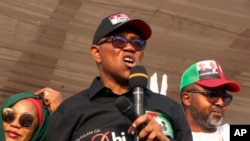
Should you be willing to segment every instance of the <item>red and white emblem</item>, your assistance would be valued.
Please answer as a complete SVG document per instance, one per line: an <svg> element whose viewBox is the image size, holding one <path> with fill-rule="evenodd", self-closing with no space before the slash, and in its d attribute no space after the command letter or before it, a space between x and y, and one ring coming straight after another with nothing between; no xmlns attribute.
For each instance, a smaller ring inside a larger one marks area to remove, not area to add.
<svg viewBox="0 0 250 141"><path fill-rule="evenodd" d="M109 17L109 19L112 24L113 25L126 21L130 19L128 15L124 14L115 14L117 15L113 15Z"/></svg>

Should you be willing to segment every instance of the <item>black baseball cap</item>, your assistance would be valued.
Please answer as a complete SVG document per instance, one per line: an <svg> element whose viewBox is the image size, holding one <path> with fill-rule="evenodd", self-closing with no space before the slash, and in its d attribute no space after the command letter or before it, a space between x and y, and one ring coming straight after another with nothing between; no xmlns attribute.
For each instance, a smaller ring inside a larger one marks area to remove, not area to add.
<svg viewBox="0 0 250 141"><path fill-rule="evenodd" d="M91 43L96 44L97 44L99 40L103 37L104 37L113 31L122 27L127 27L125 26L131 27L137 31L139 35L142 39L146 40L151 36L152 32L150 26L144 21L140 19L136 18L130 18L127 14L121 13L116 13L104 18L98 27L94 35L93 42Z"/></svg>

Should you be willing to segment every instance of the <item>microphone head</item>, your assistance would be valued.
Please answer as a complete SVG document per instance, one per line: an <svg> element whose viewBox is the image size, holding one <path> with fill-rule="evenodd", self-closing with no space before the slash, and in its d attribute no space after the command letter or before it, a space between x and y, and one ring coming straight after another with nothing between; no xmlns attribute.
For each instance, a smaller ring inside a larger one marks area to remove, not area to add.
<svg viewBox="0 0 250 141"><path fill-rule="evenodd" d="M119 111L125 116L129 118L132 123L138 116L135 111L133 104L128 98L124 96L121 96L117 98L115 102L115 104Z"/></svg>
<svg viewBox="0 0 250 141"><path fill-rule="evenodd" d="M129 84L131 88L140 87L146 88L148 79L148 75L146 69L142 66L138 65L134 67L133 67L130 72L129 79Z"/></svg>

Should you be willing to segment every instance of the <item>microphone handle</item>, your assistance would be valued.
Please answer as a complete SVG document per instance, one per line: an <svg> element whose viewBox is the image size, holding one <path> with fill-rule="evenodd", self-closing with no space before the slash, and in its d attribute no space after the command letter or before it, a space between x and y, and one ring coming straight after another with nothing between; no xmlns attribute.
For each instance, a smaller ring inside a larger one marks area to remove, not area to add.
<svg viewBox="0 0 250 141"><path fill-rule="evenodd" d="M144 114L143 102L144 96L144 92L143 88L139 87L135 87L133 90L134 100L134 108L137 115L139 116L143 114ZM141 129L146 125L142 125L138 127L137 131L141 131ZM135 135L134 141L139 141L139 136L137 135Z"/></svg>
<svg viewBox="0 0 250 141"><path fill-rule="evenodd" d="M144 97L144 93L143 88L139 87L135 87L133 90L134 100L134 105L135 111L139 116L143 114L144 114L143 101Z"/></svg>

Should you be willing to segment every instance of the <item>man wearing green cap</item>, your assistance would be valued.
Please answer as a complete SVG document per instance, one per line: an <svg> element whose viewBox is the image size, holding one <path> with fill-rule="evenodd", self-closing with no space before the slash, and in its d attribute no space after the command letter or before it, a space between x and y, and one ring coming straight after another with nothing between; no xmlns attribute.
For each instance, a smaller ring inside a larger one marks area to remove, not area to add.
<svg viewBox="0 0 250 141"><path fill-rule="evenodd" d="M229 124L222 124L227 110L227 106L229 105L232 100L232 95L226 92L240 92L240 85L236 82L227 80L224 75L220 66L216 61L212 60L205 60L196 63L192 65L183 72L180 83L181 99L184 110L191 129L194 141L229 141ZM211 71L200 71L200 64L203 64L205 68L210 69ZM211 64L215 64L216 70L218 71L212 71Z"/></svg>

